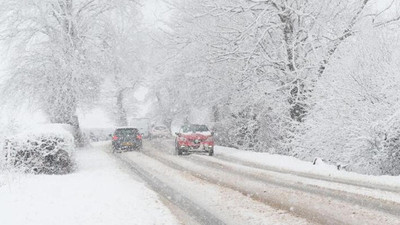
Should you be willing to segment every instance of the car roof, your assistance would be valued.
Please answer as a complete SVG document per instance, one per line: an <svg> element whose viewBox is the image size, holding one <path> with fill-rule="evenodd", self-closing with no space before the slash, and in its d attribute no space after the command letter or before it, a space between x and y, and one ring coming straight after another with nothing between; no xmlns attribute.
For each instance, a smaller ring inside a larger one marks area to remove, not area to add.
<svg viewBox="0 0 400 225"><path fill-rule="evenodd" d="M119 127L114 130L138 130L138 128L132 127Z"/></svg>

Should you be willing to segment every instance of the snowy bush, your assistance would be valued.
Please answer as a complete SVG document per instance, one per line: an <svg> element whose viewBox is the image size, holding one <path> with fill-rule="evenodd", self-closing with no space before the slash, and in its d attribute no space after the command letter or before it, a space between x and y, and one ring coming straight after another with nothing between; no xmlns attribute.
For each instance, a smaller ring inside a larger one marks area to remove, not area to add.
<svg viewBox="0 0 400 225"><path fill-rule="evenodd" d="M74 139L72 134L68 125L56 124L42 126L42 127L27 131L17 135L6 138L3 149L5 157L5 161L6 165L25 172L38 174L42 173L47 174L65 174L71 172L73 165L72 156L74 149Z"/></svg>
<svg viewBox="0 0 400 225"><path fill-rule="evenodd" d="M398 113L391 117L386 120L381 121L376 127L375 132L375 137L374 142L370 144L375 147L377 154L379 169L382 174L396 175L400 175L400 119Z"/></svg>
<svg viewBox="0 0 400 225"><path fill-rule="evenodd" d="M248 91L249 93L243 96L233 95L232 102L225 107L220 107L218 111L218 119L214 125L216 136L216 140L219 145L234 147L239 149L288 155L289 151L288 145L290 138L292 127L291 119L288 113L290 105L285 101L285 97L281 97L274 93L266 93L266 90L262 91L254 88ZM247 104L238 104L237 100L243 101ZM268 84L260 82L257 84L266 86ZM251 96L261 96L256 98ZM279 103L275 102L279 100ZM270 107L274 105L276 107Z"/></svg>
<svg viewBox="0 0 400 225"><path fill-rule="evenodd" d="M311 160L315 157L321 157L332 163L341 162L347 164L349 170L370 174L383 174L400 175L400 155L399 151L400 143L400 116L399 112L400 94L400 77L398 76L400 52L394 46L395 40L376 33L371 33L369 38L358 38L344 49L352 47L354 51L345 53L342 59L337 59L335 63L328 71L328 76L324 77L316 86L313 98L314 108L301 126L301 133L296 138L294 155L303 159Z"/></svg>

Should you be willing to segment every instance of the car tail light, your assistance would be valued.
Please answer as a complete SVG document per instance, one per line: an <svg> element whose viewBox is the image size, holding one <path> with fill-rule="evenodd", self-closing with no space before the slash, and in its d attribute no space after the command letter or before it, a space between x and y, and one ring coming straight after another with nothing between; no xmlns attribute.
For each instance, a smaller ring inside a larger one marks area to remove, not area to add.
<svg viewBox="0 0 400 225"><path fill-rule="evenodd" d="M138 134L137 137L138 140L142 140L142 135Z"/></svg>
<svg viewBox="0 0 400 225"><path fill-rule="evenodd" d="M115 141L118 140L118 136L115 135L111 138Z"/></svg>

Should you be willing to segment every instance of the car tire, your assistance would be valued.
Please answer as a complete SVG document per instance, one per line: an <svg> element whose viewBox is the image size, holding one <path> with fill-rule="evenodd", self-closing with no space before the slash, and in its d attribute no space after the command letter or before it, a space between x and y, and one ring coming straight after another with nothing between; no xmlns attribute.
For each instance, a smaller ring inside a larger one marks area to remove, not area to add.
<svg viewBox="0 0 400 225"><path fill-rule="evenodd" d="M208 153L209 156L213 156L214 152L214 148L211 148Z"/></svg>
<svg viewBox="0 0 400 225"><path fill-rule="evenodd" d="M182 151L178 146L176 142L175 147L175 155L182 155Z"/></svg>
<svg viewBox="0 0 400 225"><path fill-rule="evenodd" d="M176 155L178 154L178 148L176 143L175 141L175 146L173 154Z"/></svg>

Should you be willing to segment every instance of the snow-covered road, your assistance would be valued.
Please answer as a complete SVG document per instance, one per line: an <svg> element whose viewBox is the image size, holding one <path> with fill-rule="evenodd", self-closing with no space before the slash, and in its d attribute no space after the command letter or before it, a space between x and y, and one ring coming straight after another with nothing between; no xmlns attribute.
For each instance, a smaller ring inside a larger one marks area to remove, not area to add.
<svg viewBox="0 0 400 225"><path fill-rule="evenodd" d="M291 224L295 225L312 224L306 220L282 210L276 209L246 196L239 192L234 190L200 178L192 175L189 171L174 168L146 155L139 152L130 152L115 156L131 167L135 173L139 172L144 178L149 180L153 188L168 199L174 204L191 217L191 221L197 221L198 224L235 224L239 225L246 224ZM190 223L184 218L180 218L184 224Z"/></svg>
<svg viewBox="0 0 400 225"><path fill-rule="evenodd" d="M309 223L332 224L400 224L398 193L388 192L321 180L264 170L254 167L237 164L217 158L196 154L180 157L172 155L173 145L167 140L162 141L153 141L146 144L143 153L134 152L120 154L118 157L133 164L133 167L137 167L145 170L153 177L157 178L161 184L173 189L221 221L227 224L305 224Z"/></svg>
<svg viewBox="0 0 400 225"><path fill-rule="evenodd" d="M145 183L138 178L120 168L119 164L105 152L98 148L92 149L80 150L76 152L77 169L73 174L59 176L39 175L1 174L0 179L4 185L0 187L0 225L7 225L80 225L113 225L136 224L140 225L147 224L179 224L176 219L162 202L156 193L147 188Z"/></svg>

